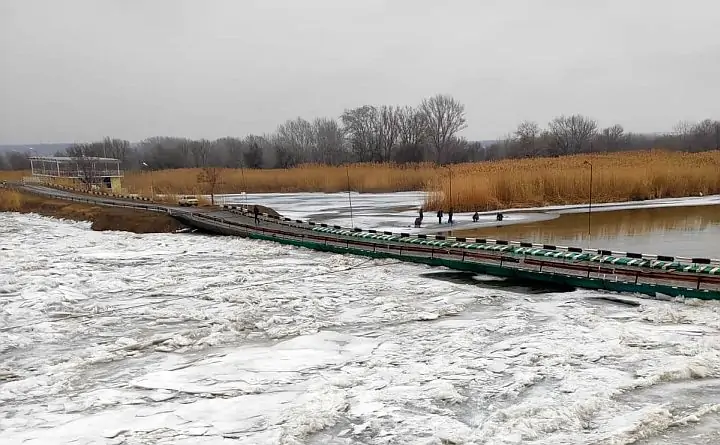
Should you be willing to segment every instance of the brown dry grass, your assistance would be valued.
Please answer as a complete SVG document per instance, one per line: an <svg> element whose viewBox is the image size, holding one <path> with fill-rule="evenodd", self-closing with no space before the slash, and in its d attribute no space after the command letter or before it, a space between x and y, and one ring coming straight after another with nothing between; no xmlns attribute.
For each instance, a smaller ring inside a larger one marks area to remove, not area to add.
<svg viewBox="0 0 720 445"><path fill-rule="evenodd" d="M21 210L24 204L23 196L21 193L11 190L0 189L0 209L6 211L10 211L17 212Z"/></svg>
<svg viewBox="0 0 720 445"><path fill-rule="evenodd" d="M351 188L360 192L388 192L418 190L426 190L432 192L426 205L431 210L453 206L455 211L489 210L501 208L583 203L588 201L590 170L585 161L593 163L593 202L621 201L720 193L720 152L683 153L656 151L583 155L554 158L540 158L454 165L450 168L424 164L405 166L382 164L357 164L349 167ZM260 192L334 192L347 190L346 168L310 165L287 170L223 170L217 193ZM142 173L129 173L124 183L131 192L149 196L151 183L155 185L156 193L203 193L207 191L197 181L198 169L181 169ZM452 171L452 198L450 198L450 171Z"/></svg>
<svg viewBox="0 0 720 445"><path fill-rule="evenodd" d="M0 181L20 181L24 176L28 176L32 173L29 170L25 171L12 171L0 170Z"/></svg>
<svg viewBox="0 0 720 445"><path fill-rule="evenodd" d="M590 168L585 162L591 162L593 167L592 202L609 202L704 195L720 193L720 152L686 153L660 151L583 155L555 158L542 158L453 166L452 195L447 168L444 176L434 178L428 185L428 190L434 191L428 199L428 208L435 209L441 207L447 209L452 205L456 211L489 210L503 208L583 203L588 202L590 187Z"/></svg>
<svg viewBox="0 0 720 445"><path fill-rule="evenodd" d="M340 167L313 165L306 165L291 169L274 169L260 170L222 169L220 182L215 193L237 193L243 191L258 193L269 192L334 192L347 190L348 181L346 167ZM397 166L386 164L356 164L349 167L351 189L361 192L382 192L422 190L429 179L437 175L437 170L429 164L406 166ZM166 194L185 193L189 194L208 193L204 184L198 184L197 179L200 169L177 169L151 172L133 172L127 174L124 183L130 193L139 193L145 196L150 196L151 185L154 185L155 193Z"/></svg>

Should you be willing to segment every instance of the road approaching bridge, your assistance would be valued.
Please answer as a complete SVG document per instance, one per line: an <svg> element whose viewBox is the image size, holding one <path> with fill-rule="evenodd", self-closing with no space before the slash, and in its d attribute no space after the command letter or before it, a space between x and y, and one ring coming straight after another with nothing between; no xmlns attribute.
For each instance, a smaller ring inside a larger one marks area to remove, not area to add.
<svg viewBox="0 0 720 445"><path fill-rule="evenodd" d="M287 218L263 213L256 222L253 214L242 207L233 206L211 207L180 207L115 196L101 196L34 185L12 185L24 191L59 199L86 202L101 205L133 208L169 214L186 225L209 233L238 236L271 241L323 251L379 258L387 258L503 277L511 277L605 291L638 293L654 297L681 297L720 300L720 259L676 257L537 244L499 240L421 235L346 228Z"/></svg>

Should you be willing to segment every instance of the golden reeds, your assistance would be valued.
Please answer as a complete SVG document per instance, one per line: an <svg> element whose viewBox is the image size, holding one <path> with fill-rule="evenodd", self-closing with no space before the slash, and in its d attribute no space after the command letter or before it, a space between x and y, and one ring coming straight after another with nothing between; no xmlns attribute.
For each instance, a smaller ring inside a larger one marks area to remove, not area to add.
<svg viewBox="0 0 720 445"><path fill-rule="evenodd" d="M590 196L590 165L592 165L592 202L608 202L705 195L720 193L720 152L686 153L659 151L584 155L555 158L539 158L453 166L451 173L447 167L444 176L433 178L427 186L431 192L427 204L429 209L454 207L455 211L490 210L501 208L586 203ZM452 186L449 180L452 172Z"/></svg>
<svg viewBox="0 0 720 445"><path fill-rule="evenodd" d="M22 211L24 202L22 194L12 190L0 189L0 210L5 211L11 211L13 212Z"/></svg>
<svg viewBox="0 0 720 445"><path fill-rule="evenodd" d="M453 207L455 211L487 210L525 206L583 203L588 201L590 186L590 163L593 168L592 196L594 202L621 201L720 193L720 152L684 153L655 151L582 155L553 158L537 158L461 164L441 168L431 164L398 165L384 164L357 164L349 166L350 188L360 192L388 192L422 190L430 192L427 204L429 210ZM306 165L291 169L252 170L224 169L216 193L263 192L335 192L347 190L348 183L346 167ZM205 187L197 182L198 168L159 171L128 173L125 182L129 191L149 196L152 183L156 193L207 193ZM452 196L450 191L452 175Z"/></svg>

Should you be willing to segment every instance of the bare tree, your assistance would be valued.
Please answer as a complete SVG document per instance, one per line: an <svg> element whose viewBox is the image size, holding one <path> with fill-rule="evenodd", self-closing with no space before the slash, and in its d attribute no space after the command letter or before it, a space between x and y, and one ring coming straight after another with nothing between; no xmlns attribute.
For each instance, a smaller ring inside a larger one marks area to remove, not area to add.
<svg viewBox="0 0 720 445"><path fill-rule="evenodd" d="M314 157L317 161L331 165L337 165L343 162L347 158L344 145L344 134L343 130L335 119L327 118L317 118L313 123L313 129L315 133L316 145L315 149L316 153Z"/></svg>
<svg viewBox="0 0 720 445"><path fill-rule="evenodd" d="M193 161L195 167L202 167L208 165L208 160L210 152L211 145L210 141L204 139L195 141L191 141L189 145L190 151Z"/></svg>
<svg viewBox="0 0 720 445"><path fill-rule="evenodd" d="M424 160L425 156L425 144L428 139L428 131L426 119L422 109L407 106L398 110L399 143L400 145L396 160L400 162L420 162Z"/></svg>
<svg viewBox="0 0 720 445"><path fill-rule="evenodd" d="M563 155L580 153L588 150L593 138L597 131L597 121L578 114L570 116L561 116L554 119L549 123L549 132L553 138L553 142L558 153Z"/></svg>
<svg viewBox="0 0 720 445"><path fill-rule="evenodd" d="M0 166L4 165L3 164L3 159L5 164L3 169L16 170L25 170L30 169L31 165L29 158L27 153L22 153L18 151L12 151L5 153L5 157L0 154Z"/></svg>
<svg viewBox="0 0 720 445"><path fill-rule="evenodd" d="M400 123L399 125L400 113L399 108L391 106L383 106L379 109L378 118L378 141L381 161L386 162L390 161L400 133Z"/></svg>
<svg viewBox="0 0 720 445"><path fill-rule="evenodd" d="M402 144L418 145L423 143L427 138L428 134L427 123L425 116L421 109L408 106L398 110L399 134L399 139Z"/></svg>
<svg viewBox="0 0 720 445"><path fill-rule="evenodd" d="M537 151L536 142L541 133L541 130L539 126L536 122L528 121L523 121L518 126L514 134L514 138L519 145L521 155L525 157L535 155Z"/></svg>
<svg viewBox="0 0 720 445"><path fill-rule="evenodd" d="M221 169L214 167L204 167L198 175L197 182L205 185L206 193L210 194L211 198L211 204L214 205L214 196L217 190L217 186L221 184Z"/></svg>
<svg viewBox="0 0 720 445"><path fill-rule="evenodd" d="M350 110L347 110L342 114L341 119L344 129L345 134L349 137L351 148L358 161L365 162L376 161L379 157L379 127L378 108L367 105Z"/></svg>
<svg viewBox="0 0 720 445"><path fill-rule="evenodd" d="M122 162L126 161L130 151L130 145L129 141L115 138L105 137L102 143L103 147L103 157L107 157L117 159Z"/></svg>
<svg viewBox="0 0 720 445"><path fill-rule="evenodd" d="M599 134L598 141L605 151L617 151L623 146L626 139L624 129L621 125L617 124L610 127L604 128Z"/></svg>
<svg viewBox="0 0 720 445"><path fill-rule="evenodd" d="M243 156L243 163L244 167L258 169L264 166L271 166L275 165L275 160L270 137L266 136L248 135L243 142L248 148L247 149Z"/></svg>
<svg viewBox="0 0 720 445"><path fill-rule="evenodd" d="M694 129L697 124L690 121L685 120L677 122L673 129L674 134L678 138L681 145L681 149L691 151L693 147L693 137Z"/></svg>
<svg viewBox="0 0 720 445"><path fill-rule="evenodd" d="M241 139L233 137L224 137L215 141L215 149L221 152L218 156L223 159L223 166L231 168L237 168L241 166L243 162L243 157L244 153L247 148Z"/></svg>
<svg viewBox="0 0 720 445"><path fill-rule="evenodd" d="M694 146L699 149L705 149L720 148L720 122L709 119L706 119L692 126L692 138L694 142Z"/></svg>
<svg viewBox="0 0 720 445"><path fill-rule="evenodd" d="M302 163L301 153L284 139L277 135L274 135L271 140L275 158L275 166L278 168L290 168Z"/></svg>
<svg viewBox="0 0 720 445"><path fill-rule="evenodd" d="M466 128L465 107L451 96L439 94L423 101L421 105L425 118L429 138L435 150L437 158L437 162L442 162L447 155L447 151L450 142L459 131Z"/></svg>
<svg viewBox="0 0 720 445"><path fill-rule="evenodd" d="M289 160L293 160L292 164L305 162L309 160L314 150L315 144L315 134L312 123L302 118L298 118L294 120L289 120L278 126L276 134L276 143L280 152Z"/></svg>
<svg viewBox="0 0 720 445"><path fill-rule="evenodd" d="M98 148L92 144L73 144L65 150L74 163L80 180L88 191L91 190L93 185L97 185L100 181L97 170L93 150Z"/></svg>

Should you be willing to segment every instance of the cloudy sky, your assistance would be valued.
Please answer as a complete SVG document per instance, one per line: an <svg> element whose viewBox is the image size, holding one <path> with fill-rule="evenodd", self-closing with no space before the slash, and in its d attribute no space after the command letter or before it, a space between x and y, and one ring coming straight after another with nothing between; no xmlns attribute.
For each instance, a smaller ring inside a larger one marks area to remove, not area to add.
<svg viewBox="0 0 720 445"><path fill-rule="evenodd" d="M597 118L601 126L621 122L629 131L668 131L677 121L720 117L720 1L714 0L167 0L0 0L0 143L73 142L112 136L136 140L156 135L216 138L272 131L279 122L297 117L338 116L344 109L366 104L415 104L434 93L450 93L466 105L468 127L462 135L475 140L500 137L526 118L544 124L555 115L581 113Z"/></svg>

